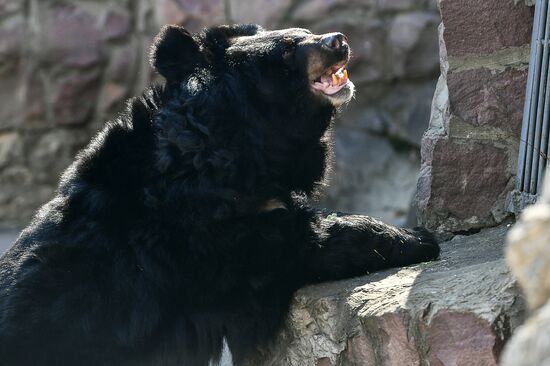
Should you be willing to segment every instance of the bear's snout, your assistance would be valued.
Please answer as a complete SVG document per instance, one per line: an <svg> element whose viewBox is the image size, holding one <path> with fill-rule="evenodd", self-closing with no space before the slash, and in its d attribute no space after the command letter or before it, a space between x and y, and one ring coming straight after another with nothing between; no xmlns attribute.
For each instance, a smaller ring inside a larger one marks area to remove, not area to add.
<svg viewBox="0 0 550 366"><path fill-rule="evenodd" d="M347 37L344 34L336 32L337 33L331 33L323 35L321 39L321 42L324 46L334 50L338 50L345 49L349 48L348 41Z"/></svg>

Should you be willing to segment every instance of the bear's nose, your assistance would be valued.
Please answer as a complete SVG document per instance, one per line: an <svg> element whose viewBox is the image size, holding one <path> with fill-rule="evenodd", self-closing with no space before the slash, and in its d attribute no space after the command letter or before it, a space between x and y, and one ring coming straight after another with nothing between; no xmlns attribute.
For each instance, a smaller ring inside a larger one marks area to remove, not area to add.
<svg viewBox="0 0 550 366"><path fill-rule="evenodd" d="M345 35L341 33L336 32L334 33L330 33L322 36L321 43L325 46L332 49L339 49L345 46L348 46L347 39Z"/></svg>

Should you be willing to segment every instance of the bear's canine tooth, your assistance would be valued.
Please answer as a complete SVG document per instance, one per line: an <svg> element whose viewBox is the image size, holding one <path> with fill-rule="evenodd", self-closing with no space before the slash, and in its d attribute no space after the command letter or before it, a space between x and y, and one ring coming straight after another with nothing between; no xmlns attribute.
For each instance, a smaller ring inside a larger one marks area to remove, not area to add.
<svg viewBox="0 0 550 366"><path fill-rule="evenodd" d="M332 74L332 85L335 86L338 84L338 79L336 75L334 74Z"/></svg>

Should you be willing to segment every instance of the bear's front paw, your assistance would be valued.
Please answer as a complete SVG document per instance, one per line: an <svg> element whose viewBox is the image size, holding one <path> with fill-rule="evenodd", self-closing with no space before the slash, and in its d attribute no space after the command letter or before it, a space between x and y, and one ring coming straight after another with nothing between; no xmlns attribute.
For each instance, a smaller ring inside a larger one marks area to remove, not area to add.
<svg viewBox="0 0 550 366"><path fill-rule="evenodd" d="M426 229L421 227L416 227L412 229L404 229L410 237L410 244L412 244L409 248L411 252L408 253L415 262L431 261L437 259L440 253L440 247L434 235Z"/></svg>

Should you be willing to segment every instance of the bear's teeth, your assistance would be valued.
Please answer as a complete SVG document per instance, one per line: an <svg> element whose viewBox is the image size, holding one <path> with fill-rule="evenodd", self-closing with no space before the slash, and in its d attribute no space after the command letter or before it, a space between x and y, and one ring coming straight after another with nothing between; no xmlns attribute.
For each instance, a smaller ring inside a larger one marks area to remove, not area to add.
<svg viewBox="0 0 550 366"><path fill-rule="evenodd" d="M331 85L334 86L338 86L346 82L347 82L348 78L347 70L343 67L342 67L332 74L331 75Z"/></svg>

